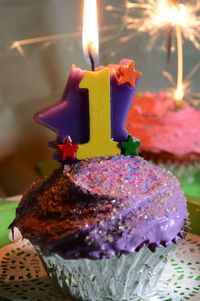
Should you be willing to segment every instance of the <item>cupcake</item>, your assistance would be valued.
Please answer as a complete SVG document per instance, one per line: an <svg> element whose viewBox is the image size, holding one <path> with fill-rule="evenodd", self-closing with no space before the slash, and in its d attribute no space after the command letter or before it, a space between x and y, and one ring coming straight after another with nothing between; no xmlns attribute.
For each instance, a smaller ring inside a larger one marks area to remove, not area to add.
<svg viewBox="0 0 200 301"><path fill-rule="evenodd" d="M192 163L198 162L200 158L200 111L196 110L183 100L179 105L170 94L165 92L160 92L156 94L148 92L138 94L138 96L134 98L129 113L126 124L126 127L131 134L141 140L141 145L138 150L141 156L147 159L149 159L157 163L161 161L165 163L169 161L178 164L183 163L186 165Z"/></svg>
<svg viewBox="0 0 200 301"><path fill-rule="evenodd" d="M57 170L49 177L34 184L24 195L17 209L15 219L10 227L17 227L25 238L29 239L39 252L50 276L58 281L61 288L69 295L78 300L134 300L150 292L154 289L162 270L178 239L183 236L187 224L188 216L186 205L186 201L177 179L168 172L138 156L131 156L117 155L112 157L92 158L69 164Z"/></svg>
<svg viewBox="0 0 200 301"><path fill-rule="evenodd" d="M154 290L165 263L179 240L183 238L187 231L188 223L188 215L185 198L178 181L171 173L153 164L149 163L137 155L137 150L140 142L128 133L125 126L126 117L141 74L135 70L133 61L123 60L117 65L102 67L95 73L83 71L73 66L69 78L63 97L58 103L36 114L34 119L55 130L57 134L56 140L51 144L56 152L54 157L61 163L60 168L54 171L51 176L47 177L32 185L24 195L16 211L16 217L10 226L11 230L16 226L25 238L29 239L39 253L48 274L67 296L77 300L104 301L138 300L141 296L147 295ZM94 97L94 88L91 94L92 80L95 87L102 92ZM86 85L85 78L90 82L89 93L85 90ZM90 104L96 101L96 107ZM101 83L97 82L100 77Z"/></svg>

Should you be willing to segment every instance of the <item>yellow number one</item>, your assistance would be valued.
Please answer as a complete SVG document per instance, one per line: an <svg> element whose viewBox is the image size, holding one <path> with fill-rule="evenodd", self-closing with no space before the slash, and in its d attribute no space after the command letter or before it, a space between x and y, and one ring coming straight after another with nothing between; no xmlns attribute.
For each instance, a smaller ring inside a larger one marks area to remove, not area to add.
<svg viewBox="0 0 200 301"><path fill-rule="evenodd" d="M87 88L89 96L89 117L90 135L89 142L80 145L77 154L77 159L82 159L95 157L106 156L110 156L115 155L121 153L121 150L118 146L118 142L112 141L111 136L111 115L110 92L110 70L106 68L100 71L94 72L88 71L80 83L78 88Z"/></svg>

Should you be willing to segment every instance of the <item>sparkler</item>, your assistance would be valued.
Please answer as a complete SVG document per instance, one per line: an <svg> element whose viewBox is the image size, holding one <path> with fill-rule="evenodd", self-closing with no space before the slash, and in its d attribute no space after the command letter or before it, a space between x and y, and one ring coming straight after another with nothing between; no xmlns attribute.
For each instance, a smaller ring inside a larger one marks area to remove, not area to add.
<svg viewBox="0 0 200 301"><path fill-rule="evenodd" d="M190 85L192 81L192 79L197 72L200 67L200 61L199 63L195 65L189 73L184 80L183 84L182 89L184 93L184 100L185 100L190 103L190 104L196 108L199 107L200 101L200 93L192 93L190 87ZM173 87L177 86L176 85L175 79L173 78L171 74L165 71L163 73L164 77L165 76L172 86ZM172 88L172 93L174 93L174 91Z"/></svg>
<svg viewBox="0 0 200 301"><path fill-rule="evenodd" d="M55 42L60 40L61 41L66 40L72 38L79 38L81 35L81 30L73 33L68 33L52 35L26 39L14 41L9 48L10 51L17 50L19 54L23 57L27 56L25 55L24 46L27 46L33 44L40 43L44 46L42 47L46 47ZM116 25L112 25L110 26L104 26L100 28L101 33L102 32L106 32L111 30L116 31L118 30L118 26ZM104 37L101 41L103 43L110 40L114 36L106 36L108 37ZM69 47L69 51L70 50L73 48Z"/></svg>
<svg viewBox="0 0 200 301"><path fill-rule="evenodd" d="M9 49L12 51L12 50L16 49L23 57L25 56L25 52L24 51L23 46L38 43L45 43L43 42L49 43L58 40L63 40L63 39L75 37L80 36L80 34L78 31L77 33L73 33L63 34L54 35L39 37L27 39L17 41L13 42Z"/></svg>
<svg viewBox="0 0 200 301"><path fill-rule="evenodd" d="M138 31L138 33L143 32L148 32L151 36L155 36L157 37L161 30L166 31L169 25L176 26L177 24L180 26L182 33L184 37L192 42L196 48L200 49L200 31L199 27L200 23L200 18L197 13L200 13L200 4L198 0L193 0L186 4L180 4L175 0L138 0L136 4L129 1L126 2L126 7L128 11L126 19L124 19L125 25L127 29L134 30ZM141 16L139 17L137 16L138 12L138 8ZM114 10L114 7L111 8Z"/></svg>
<svg viewBox="0 0 200 301"><path fill-rule="evenodd" d="M136 4L130 1L126 1L126 8L123 20L123 27L132 32L119 40L125 42L133 37L136 31L138 34L142 32L149 33L152 39L152 46L160 34L161 31L165 31L170 27L176 29L177 45L177 54L178 58L177 69L177 86L174 92L174 97L178 102L182 99L184 94L183 73L183 61L182 36L186 39L191 41L197 49L200 49L200 16L197 15L200 13L200 4L198 0L193 0L186 4L179 4L178 0L138 0ZM115 10L114 6L108 6L106 10Z"/></svg>
<svg viewBox="0 0 200 301"><path fill-rule="evenodd" d="M113 29L116 33L103 38L102 42L110 41L120 35L118 40L120 43L124 43L133 38L137 34L142 32L147 33L151 36L151 48L155 41L160 35L161 32L166 32L169 27L176 30L177 44L177 54L178 58L177 69L177 86L174 92L174 98L178 101L182 99L185 91L185 84L183 84L183 61L182 36L186 39L192 42L197 49L200 49L200 15L200 1L196 0L192 0L186 4L179 4L178 0L137 0L137 2L129 1L123 2L122 6L117 7L110 5L106 6L106 11L112 11L118 14L122 14L120 30L117 29L118 24L110 26L105 26L100 29L101 32L107 32ZM22 56L25 56L23 46L36 43L50 43L56 41L80 36L80 32L72 33L40 37L31 39L16 41L11 45L10 50L16 49ZM129 34L123 35L124 28ZM171 49L170 45L167 47Z"/></svg>

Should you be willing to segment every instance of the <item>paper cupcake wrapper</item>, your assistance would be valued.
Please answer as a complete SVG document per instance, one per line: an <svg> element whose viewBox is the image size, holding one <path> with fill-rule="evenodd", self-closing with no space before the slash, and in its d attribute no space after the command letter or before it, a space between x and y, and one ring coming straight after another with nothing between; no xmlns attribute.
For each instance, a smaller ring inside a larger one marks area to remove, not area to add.
<svg viewBox="0 0 200 301"><path fill-rule="evenodd" d="M175 243L165 248L158 248L153 254L149 249L144 247L138 252L127 255L123 255L119 258L104 259L96 260L85 259L71 260L66 260L56 254L48 257L43 255L40 251L39 247L36 246L48 275L51 277L55 285L56 281L62 291L67 297L71 297L77 300L100 301L104 301L108 300L113 301L137 300L142 297L146 296L147 298L155 289L162 272L167 261L176 247Z"/></svg>

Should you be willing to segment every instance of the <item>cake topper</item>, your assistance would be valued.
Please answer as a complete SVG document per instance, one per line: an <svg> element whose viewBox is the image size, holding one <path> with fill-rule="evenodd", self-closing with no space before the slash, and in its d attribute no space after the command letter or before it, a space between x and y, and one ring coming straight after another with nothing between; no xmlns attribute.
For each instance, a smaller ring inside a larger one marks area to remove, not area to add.
<svg viewBox="0 0 200 301"><path fill-rule="evenodd" d="M97 26L87 25L86 22L90 22L90 17L97 16L96 11L91 12L92 8L96 9L94 5L85 5L88 3L86 0L84 9L83 38L83 47L86 57L88 57L92 64L92 71L81 70L73 64L64 93L60 101L53 105L39 112L34 115L35 120L57 132L57 141L52 144L58 153L56 158L64 163L67 159L79 160L96 157L107 156L113 156L122 152L122 146L120 143L127 140L130 135L125 128L125 125L128 113L141 73L135 70L135 63L131 60L123 59L118 65L111 64L106 67L102 66L95 69L93 55L98 56L98 33ZM97 20L92 21L97 25ZM90 10L88 14L86 9ZM128 153L131 153L130 148Z"/></svg>
<svg viewBox="0 0 200 301"><path fill-rule="evenodd" d="M94 72L82 70L73 65L67 83L62 99L53 105L40 111L33 116L35 120L52 129L57 133L57 142L54 143L54 148L61 153L56 155L59 161L64 161L67 159L76 159L81 160L87 158L103 156L110 156L122 153L122 146L120 142L127 141L129 134L125 128L125 124L127 116L141 73L135 71L133 61L124 59L117 65L109 65L106 67L100 67ZM121 67L126 68L133 68L132 73L135 74L135 88L131 87L129 82L119 83ZM70 154L72 145L80 145L74 148L74 155Z"/></svg>

